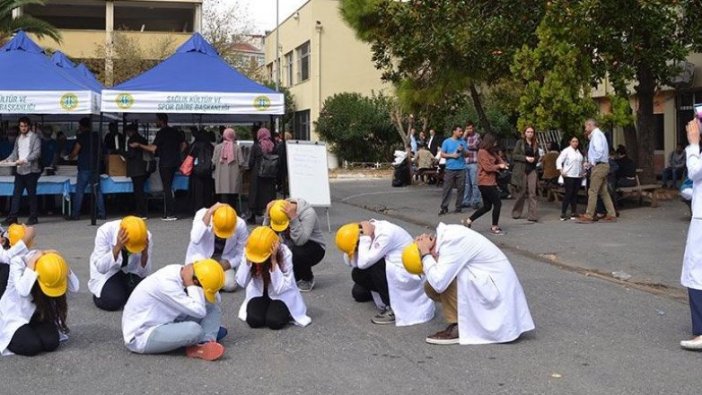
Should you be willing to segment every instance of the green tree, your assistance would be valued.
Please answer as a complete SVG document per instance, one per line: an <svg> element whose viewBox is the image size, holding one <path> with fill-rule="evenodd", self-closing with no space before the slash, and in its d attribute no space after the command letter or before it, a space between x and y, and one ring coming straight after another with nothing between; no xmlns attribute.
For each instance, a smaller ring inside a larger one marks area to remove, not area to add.
<svg viewBox="0 0 702 395"><path fill-rule="evenodd" d="M510 65L514 52L524 44L535 41L534 31L543 13L544 2L536 0L515 1L511 0L410 0L401 2L392 0L341 0L341 12L344 18L355 30L359 38L371 43L376 67L384 71L383 78L393 82L398 86L398 97L404 109L421 117L429 116L442 108L451 108L464 101L467 95L471 100L482 128L492 133L492 126L484 107L482 91L510 75Z"/></svg>
<svg viewBox="0 0 702 395"><path fill-rule="evenodd" d="M370 97L365 97L357 93L340 93L326 99L316 125L316 130L322 139L331 144L331 149L340 159L355 162L386 162L391 160L393 151L402 147L402 143L391 120L390 113L394 104L388 97L381 95Z"/></svg>
<svg viewBox="0 0 702 395"><path fill-rule="evenodd" d="M0 43L4 43L18 30L23 30L29 33L33 33L40 38L46 36L51 38L59 44L61 41L61 35L57 28L45 21L26 14L21 15L16 18L11 17L13 9L20 8L31 5L45 5L45 0L0 0Z"/></svg>
<svg viewBox="0 0 702 395"><path fill-rule="evenodd" d="M591 84L593 80L593 71L590 58L582 53L582 48L586 47L589 27L585 25L569 25L569 15L572 11L569 1L561 1L555 0L550 3L546 12L536 31L538 41L535 46L523 46L515 55L512 70L517 78L524 82L525 87L519 102L519 112L518 129L523 130L528 124L539 130L559 130L568 135L577 135L581 133L583 121L597 113L597 107L590 96Z"/></svg>

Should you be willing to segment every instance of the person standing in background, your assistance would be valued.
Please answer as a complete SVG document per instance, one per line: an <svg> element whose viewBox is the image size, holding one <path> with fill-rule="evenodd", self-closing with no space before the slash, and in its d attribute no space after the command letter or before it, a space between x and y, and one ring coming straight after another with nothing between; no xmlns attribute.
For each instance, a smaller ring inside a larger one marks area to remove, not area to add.
<svg viewBox="0 0 702 395"><path fill-rule="evenodd" d="M14 180L14 189L11 204L11 209L9 214L2 224L6 226L17 222L20 208L21 198L24 191L26 188L30 204L30 215L26 223L28 225L32 225L38 223L38 202L36 192L38 181L42 170L40 165L41 149L41 141L37 134L31 131L31 122L28 117L21 117L19 120L19 134L14 143L14 147L12 153L2 162L14 162L16 165L16 174Z"/></svg>
<svg viewBox="0 0 702 395"><path fill-rule="evenodd" d="M480 144L480 135L475 130L473 122L468 121L466 125L464 136L466 141L467 150L465 158L466 166L466 173L465 188L463 200L463 207L478 209L481 203L481 199L480 192L478 188L477 175L478 170L477 155Z"/></svg>

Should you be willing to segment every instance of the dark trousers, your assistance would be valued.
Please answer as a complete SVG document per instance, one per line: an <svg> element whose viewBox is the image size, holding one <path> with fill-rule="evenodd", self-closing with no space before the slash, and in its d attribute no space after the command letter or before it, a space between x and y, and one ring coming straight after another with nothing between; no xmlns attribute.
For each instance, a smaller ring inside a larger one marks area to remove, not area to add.
<svg viewBox="0 0 702 395"><path fill-rule="evenodd" d="M15 175L13 195L11 202L11 209L8 218L12 218L16 219L18 216L20 208L21 198L24 191L26 189L29 200L30 208L30 218L38 218L38 202L36 193L38 181L41 173L30 173L25 175L21 175L19 174Z"/></svg>
<svg viewBox="0 0 702 395"><path fill-rule="evenodd" d="M198 210L204 207L209 207L213 204L214 190L214 179L210 176L203 177L199 176L191 175L190 178L189 192L191 197L192 208L194 214Z"/></svg>
<svg viewBox="0 0 702 395"><path fill-rule="evenodd" d="M174 215L175 211L175 202L172 187L173 180L177 169L177 167L159 167L159 173L162 183L163 187L164 201L164 216L168 217Z"/></svg>
<svg viewBox="0 0 702 395"><path fill-rule="evenodd" d="M691 314L692 324L692 330L693 336L698 336L702 335L702 290L688 288L689 302Z"/></svg>
<svg viewBox="0 0 702 395"><path fill-rule="evenodd" d="M480 185L479 187L484 205L473 213L470 218L471 222L476 220L483 215L492 209L492 226L498 226L500 214L501 206L500 194L496 185L484 186Z"/></svg>
<svg viewBox="0 0 702 395"><path fill-rule="evenodd" d="M33 318L29 323L24 325L17 329L7 347L12 352L18 355L29 356L34 356L42 352L50 352L56 350L59 345L59 334L56 325L52 322L39 322Z"/></svg>
<svg viewBox="0 0 702 395"><path fill-rule="evenodd" d="M149 178L146 174L142 176L136 176L131 178L133 185L133 190L135 201L135 214L141 217L146 217L148 213L148 209L146 195L144 189L146 180Z"/></svg>
<svg viewBox="0 0 702 395"><path fill-rule="evenodd" d="M0 296L1 298L4 293L8 282L9 276L9 266L8 264L0 263Z"/></svg>
<svg viewBox="0 0 702 395"><path fill-rule="evenodd" d="M457 191L456 204L455 206L456 210L461 209L465 191L465 181L466 173L465 169L455 170L450 170L446 169L444 176L444 180L442 194L441 208L446 209L448 208L451 191L455 184Z"/></svg>
<svg viewBox="0 0 702 395"><path fill-rule="evenodd" d="M247 322L251 328L256 328L267 327L274 330L281 329L290 322L291 318L290 312L284 302L277 300L271 300L266 291L264 291L264 295L260 297L255 297L250 300L247 305Z"/></svg>
<svg viewBox="0 0 702 395"><path fill-rule="evenodd" d="M569 177L564 177L564 184L565 192L562 204L562 214L565 215L567 210L569 204L571 208L571 214L577 214L577 204L578 192L580 188L582 180L581 178Z"/></svg>
<svg viewBox="0 0 702 395"><path fill-rule="evenodd" d="M371 291L377 292L380 296L382 301L386 306L390 306L390 300L386 272L386 264L384 258L366 269L362 269L354 268L351 273L353 282L361 288L354 286L354 290L352 292L355 300L359 301L364 301L362 295L364 294L363 289L368 293Z"/></svg>
<svg viewBox="0 0 702 395"><path fill-rule="evenodd" d="M108 279L101 291L101 296L99 297L93 296L94 303L100 309L108 311L116 311L123 308L132 292L136 287L142 278L135 274L131 273L125 273L121 270Z"/></svg>
<svg viewBox="0 0 702 395"><path fill-rule="evenodd" d="M319 244L313 241L309 241L301 246L292 246L291 250L292 254L293 268L295 279L300 280L311 281L314 277L311 268L320 262L325 257L325 249Z"/></svg>
<svg viewBox="0 0 702 395"><path fill-rule="evenodd" d="M223 203L228 204L232 207L238 212L239 214L240 210L238 203L238 194L219 194L219 202Z"/></svg>

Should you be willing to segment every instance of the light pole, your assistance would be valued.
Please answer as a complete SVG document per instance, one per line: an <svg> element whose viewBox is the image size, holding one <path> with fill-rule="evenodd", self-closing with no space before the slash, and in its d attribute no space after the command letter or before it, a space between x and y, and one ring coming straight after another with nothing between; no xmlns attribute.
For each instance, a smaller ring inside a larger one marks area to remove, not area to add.
<svg viewBox="0 0 702 395"><path fill-rule="evenodd" d="M275 62L276 68L275 87L277 92L280 92L280 66L279 51L280 53L279 44L279 27L280 29L279 20L279 0L276 0L276 27ZM280 123L280 116L275 116L275 132L280 135L280 129L279 131Z"/></svg>

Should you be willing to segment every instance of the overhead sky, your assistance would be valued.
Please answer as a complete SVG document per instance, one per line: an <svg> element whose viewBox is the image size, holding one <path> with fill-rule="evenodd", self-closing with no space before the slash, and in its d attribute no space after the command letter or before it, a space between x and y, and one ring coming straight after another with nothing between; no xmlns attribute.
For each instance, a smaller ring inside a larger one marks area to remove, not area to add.
<svg viewBox="0 0 702 395"><path fill-rule="evenodd" d="M276 0L231 0L237 2L241 7L242 11L247 12L253 24L254 29L254 33L262 33L267 30L273 30L276 26ZM277 0L279 3L279 18L281 22L289 16L308 0Z"/></svg>

